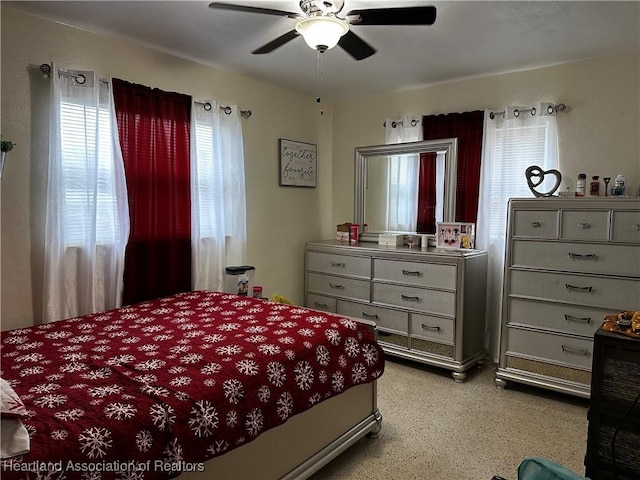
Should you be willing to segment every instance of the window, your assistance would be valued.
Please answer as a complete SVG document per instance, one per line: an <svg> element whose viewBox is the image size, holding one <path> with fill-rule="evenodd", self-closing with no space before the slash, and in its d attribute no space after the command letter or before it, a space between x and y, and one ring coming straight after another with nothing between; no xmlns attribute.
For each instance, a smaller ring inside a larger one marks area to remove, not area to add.
<svg viewBox="0 0 640 480"><path fill-rule="evenodd" d="M387 222L387 230L404 231L416 231L418 195L418 184L419 154L407 154L400 156L392 156L389 163L389 185L387 207L388 205Z"/></svg>
<svg viewBox="0 0 640 480"><path fill-rule="evenodd" d="M128 206L123 164L117 136L110 83L99 80L94 72L80 72L86 81L82 83L77 82L78 74L60 70L54 65L52 75L51 113L45 233L43 321L48 322L121 306L124 252L129 234Z"/></svg>
<svg viewBox="0 0 640 480"><path fill-rule="evenodd" d="M215 220L215 211L223 213L220 209L211 208L219 203L219 195L220 191L217 186L218 180L214 173L216 170L214 159L214 150L212 140L215 137L212 125L195 124L197 169L199 173L197 185L192 188L197 188L199 201L194 207L198 209L198 213L200 234L201 238L215 238L219 235Z"/></svg>
<svg viewBox="0 0 640 480"><path fill-rule="evenodd" d="M531 192L528 187L524 173L527 168L532 165L545 165L552 160L546 158L545 154L547 147L547 133L548 129L546 123L531 125L527 125L523 122L506 125L496 128L493 142L492 169L501 173L492 175L488 180L491 192L502 192L502 194L491 195L489 205L489 212L490 237L495 238L503 238L506 228L507 200L511 197L531 197ZM539 191L544 191L549 183L553 184L553 180L547 178L539 187ZM543 169L556 167L548 166Z"/></svg>
<svg viewBox="0 0 640 480"><path fill-rule="evenodd" d="M116 219L116 197L113 161L113 145L109 109L103 105L97 106L84 105L70 101L65 101L60 103L60 144L61 148L62 190L64 197L62 220L66 246L86 246L94 241L91 237L95 235L95 243L109 246L119 235L119 223Z"/></svg>
<svg viewBox="0 0 640 480"><path fill-rule="evenodd" d="M506 107L504 115L493 116L485 115L483 148L476 242L476 248L487 250L489 255L487 270L487 320L486 333L488 350L493 361L498 361L500 323L502 300L502 287L504 271L506 220L509 199L513 197L532 197L525 176L526 169L534 164L543 170L556 169L558 165L558 153L555 115L545 115L539 105L535 107L538 114L513 115L516 107ZM546 181L539 187L541 191L549 186Z"/></svg>

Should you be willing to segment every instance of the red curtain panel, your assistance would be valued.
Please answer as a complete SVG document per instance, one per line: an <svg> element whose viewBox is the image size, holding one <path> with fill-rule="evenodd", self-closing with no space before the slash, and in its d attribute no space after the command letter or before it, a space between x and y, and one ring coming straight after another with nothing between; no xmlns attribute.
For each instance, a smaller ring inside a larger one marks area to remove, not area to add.
<svg viewBox="0 0 640 480"><path fill-rule="evenodd" d="M417 232L422 233L436 233L436 228L435 208L436 206L436 189L434 188L436 177L436 153L420 153L418 204Z"/></svg>
<svg viewBox="0 0 640 480"><path fill-rule="evenodd" d="M191 286L191 219L190 196L190 116L191 98L186 95L163 91L113 78L115 108L127 183L130 218L130 235L125 256L123 304L127 305L190 290Z"/></svg>
<svg viewBox="0 0 640 480"><path fill-rule="evenodd" d="M457 137L458 143L457 181L456 198L456 213L455 220L459 222L468 222L475 223L477 219L478 201L482 147L484 111L480 110L470 112L423 116L423 134L424 140L430 140ZM419 206L419 212L423 209Z"/></svg>

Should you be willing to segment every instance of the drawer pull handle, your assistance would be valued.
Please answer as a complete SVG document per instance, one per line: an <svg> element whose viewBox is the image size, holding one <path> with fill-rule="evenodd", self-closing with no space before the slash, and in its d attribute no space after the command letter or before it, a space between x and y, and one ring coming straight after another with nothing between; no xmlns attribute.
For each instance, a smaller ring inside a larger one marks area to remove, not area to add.
<svg viewBox="0 0 640 480"><path fill-rule="evenodd" d="M346 264L342 262L335 262L331 261L330 264L333 267L345 268L346 266Z"/></svg>
<svg viewBox="0 0 640 480"><path fill-rule="evenodd" d="M573 291L591 292L592 291L592 287L591 286L583 287L579 287L568 284L565 284L566 290Z"/></svg>
<svg viewBox="0 0 640 480"><path fill-rule="evenodd" d="M535 228L539 228L541 225L542 224L538 221L532 221L531 224L532 227Z"/></svg>
<svg viewBox="0 0 640 480"><path fill-rule="evenodd" d="M566 353L585 356L589 356L590 352L586 349L578 349L566 346L567 345L562 345L562 351Z"/></svg>
<svg viewBox="0 0 640 480"><path fill-rule="evenodd" d="M344 290L345 287L342 285L329 283L330 288L340 290Z"/></svg>
<svg viewBox="0 0 640 480"><path fill-rule="evenodd" d="M420 297L414 296L401 295L402 300L405 301L420 302Z"/></svg>
<svg viewBox="0 0 640 480"><path fill-rule="evenodd" d="M564 317L566 321L573 322L586 323L590 323L591 318L589 317L575 317L564 313Z"/></svg>
<svg viewBox="0 0 640 480"><path fill-rule="evenodd" d="M411 271L405 270L403 269L402 271L403 275L408 276L417 276L417 277L421 276L421 272L419 271Z"/></svg>
<svg viewBox="0 0 640 480"><path fill-rule="evenodd" d="M421 324L422 329L427 330L435 331L438 332L440 331L440 327L438 326L430 326L425 324Z"/></svg>
<svg viewBox="0 0 640 480"><path fill-rule="evenodd" d="M640 231L640 224L635 224L633 228L637 231Z"/></svg>
<svg viewBox="0 0 640 480"><path fill-rule="evenodd" d="M591 260L596 261L597 259L597 255L595 254L583 254L571 253L570 251L569 255L570 259L575 260Z"/></svg>
<svg viewBox="0 0 640 480"><path fill-rule="evenodd" d="M362 318L376 320L378 319L378 315L376 314L369 314L365 312L362 312Z"/></svg>
<svg viewBox="0 0 640 480"><path fill-rule="evenodd" d="M328 304L324 303L314 302L315 307L320 308L328 308Z"/></svg>
<svg viewBox="0 0 640 480"><path fill-rule="evenodd" d="M586 222L582 222L577 226L582 229L589 229L590 227L590 223Z"/></svg>

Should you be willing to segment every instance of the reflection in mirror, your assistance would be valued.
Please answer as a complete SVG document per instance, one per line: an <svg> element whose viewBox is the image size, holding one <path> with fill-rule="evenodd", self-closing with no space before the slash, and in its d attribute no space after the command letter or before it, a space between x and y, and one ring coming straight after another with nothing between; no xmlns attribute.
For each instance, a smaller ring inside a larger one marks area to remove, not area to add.
<svg viewBox="0 0 640 480"><path fill-rule="evenodd" d="M435 221L451 222L455 217L455 210L457 162L457 138L443 139L355 148L355 222L362 226L367 225L368 237L384 232L418 233L435 234Z"/></svg>

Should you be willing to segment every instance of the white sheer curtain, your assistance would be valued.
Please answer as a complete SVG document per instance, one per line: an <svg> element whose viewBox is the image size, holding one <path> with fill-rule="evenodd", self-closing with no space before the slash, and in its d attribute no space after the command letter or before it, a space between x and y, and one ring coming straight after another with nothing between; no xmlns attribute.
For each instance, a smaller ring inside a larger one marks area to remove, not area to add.
<svg viewBox="0 0 640 480"><path fill-rule="evenodd" d="M399 156L391 156L388 169L389 187L387 194L387 212L386 231L408 231L415 232L417 228L417 219L419 176L419 168L420 154L406 154ZM423 139L421 116L406 116L401 119L386 119L386 144L419 141Z"/></svg>
<svg viewBox="0 0 640 480"><path fill-rule="evenodd" d="M532 115L527 107L505 107L504 115L498 114L491 120L489 110L485 112L483 145L477 227L476 248L487 250L489 255L487 285L487 314L486 343L493 362L498 360L505 248L507 207L509 198L516 197L534 197L527 185L525 171L529 166L536 165L545 170L558 168L558 148L555 116L542 111L539 105L535 105L536 114ZM546 180L537 190L547 192L549 185Z"/></svg>
<svg viewBox="0 0 640 480"><path fill-rule="evenodd" d="M123 161L118 138L111 82L101 81L94 72L81 72L87 80L81 85L72 74L61 74L54 64L51 87L51 112L45 236L43 320L48 322L121 306L124 265L124 253L129 234L129 214Z"/></svg>
<svg viewBox="0 0 640 480"><path fill-rule="evenodd" d="M210 101L211 109L206 110L201 102L193 101L192 106L191 140L192 230L192 289L223 290L224 270L227 265L244 265L246 254L246 203L243 140L240 111L237 106L231 106L231 113L227 114L221 110L216 102Z"/></svg>

